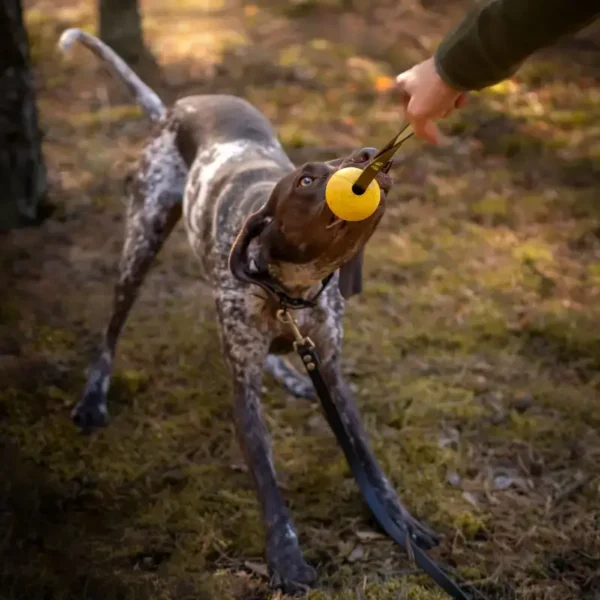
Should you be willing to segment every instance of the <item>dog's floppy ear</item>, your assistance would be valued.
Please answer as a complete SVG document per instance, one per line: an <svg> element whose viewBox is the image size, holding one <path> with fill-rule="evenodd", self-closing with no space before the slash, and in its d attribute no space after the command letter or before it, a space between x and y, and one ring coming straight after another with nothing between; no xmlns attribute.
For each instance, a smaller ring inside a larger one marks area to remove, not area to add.
<svg viewBox="0 0 600 600"><path fill-rule="evenodd" d="M362 291L362 276L363 256L364 250L361 249L359 253L358 253L340 268L339 279L338 285L342 296L346 299L358 294Z"/></svg>
<svg viewBox="0 0 600 600"><path fill-rule="evenodd" d="M343 163L348 158L338 158L327 161L324 163L332 167L337 168L339 169Z"/></svg>
<svg viewBox="0 0 600 600"><path fill-rule="evenodd" d="M255 279L251 275L249 271L248 256L248 249L252 240L260 235L271 220L270 212L267 204L258 211L249 216L233 244L229 256L229 267L231 271L238 279L251 283L255 283Z"/></svg>

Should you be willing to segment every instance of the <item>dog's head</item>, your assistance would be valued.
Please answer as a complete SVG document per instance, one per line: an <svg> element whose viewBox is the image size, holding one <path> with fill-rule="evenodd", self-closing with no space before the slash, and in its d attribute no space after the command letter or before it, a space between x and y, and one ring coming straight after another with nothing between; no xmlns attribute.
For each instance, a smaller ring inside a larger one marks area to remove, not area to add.
<svg viewBox="0 0 600 600"><path fill-rule="evenodd" d="M234 245L230 258L231 269L238 278L260 285L266 283L272 286L276 281L289 291L310 287L345 265L354 270L358 267L360 277L360 265L355 257L362 258L362 250L373 233L385 210L386 198L393 182L387 172L391 163L378 173L377 178L381 196L379 206L371 216L361 221L349 222L337 218L330 210L325 200L325 190L330 177L340 169L351 166L364 168L377 151L372 148L364 148L349 157L326 162L311 162L298 167L279 181L262 209L248 218ZM253 260L248 259L248 247L253 240L258 247ZM350 285L354 290L342 289L345 296L356 293L356 281Z"/></svg>

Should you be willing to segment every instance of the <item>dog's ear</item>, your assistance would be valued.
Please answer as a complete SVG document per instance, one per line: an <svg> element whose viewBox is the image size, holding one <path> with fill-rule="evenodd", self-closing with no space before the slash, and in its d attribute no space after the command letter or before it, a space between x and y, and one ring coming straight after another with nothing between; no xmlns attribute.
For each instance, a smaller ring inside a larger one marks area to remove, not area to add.
<svg viewBox="0 0 600 600"><path fill-rule="evenodd" d="M268 203L258 211L250 215L236 238L232 246L229 257L229 267L232 273L240 280L252 283L254 279L249 273L248 249L252 240L260 235L271 220L271 216Z"/></svg>
<svg viewBox="0 0 600 600"><path fill-rule="evenodd" d="M333 168L339 169L343 163L348 158L337 158L325 162L328 166L335 167Z"/></svg>
<svg viewBox="0 0 600 600"><path fill-rule="evenodd" d="M340 269L338 286L343 297L346 299L358 294L362 291L362 276L363 256L364 250L361 249L356 255L343 265Z"/></svg>

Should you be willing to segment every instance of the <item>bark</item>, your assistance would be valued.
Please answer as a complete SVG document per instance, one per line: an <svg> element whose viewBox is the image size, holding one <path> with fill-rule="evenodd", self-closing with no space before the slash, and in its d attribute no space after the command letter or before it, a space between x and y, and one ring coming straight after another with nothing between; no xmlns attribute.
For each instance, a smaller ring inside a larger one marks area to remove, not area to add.
<svg viewBox="0 0 600 600"><path fill-rule="evenodd" d="M30 66L28 38L24 27L21 0L0 0L0 232L38 220L41 205L46 193L46 172L41 149L41 135L38 122L33 76Z"/></svg>
<svg viewBox="0 0 600 600"><path fill-rule="evenodd" d="M131 66L136 66L150 58L150 53L145 46L138 0L98 0L99 22L99 37L124 59Z"/></svg>

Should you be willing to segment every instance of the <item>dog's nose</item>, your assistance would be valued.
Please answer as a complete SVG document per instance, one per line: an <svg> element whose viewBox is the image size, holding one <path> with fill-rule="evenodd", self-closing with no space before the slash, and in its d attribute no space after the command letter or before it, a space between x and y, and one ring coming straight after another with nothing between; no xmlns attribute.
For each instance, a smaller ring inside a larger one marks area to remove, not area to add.
<svg viewBox="0 0 600 600"><path fill-rule="evenodd" d="M370 147L366 147L359 150L352 155L352 161L358 164L369 162L378 151L374 148Z"/></svg>

